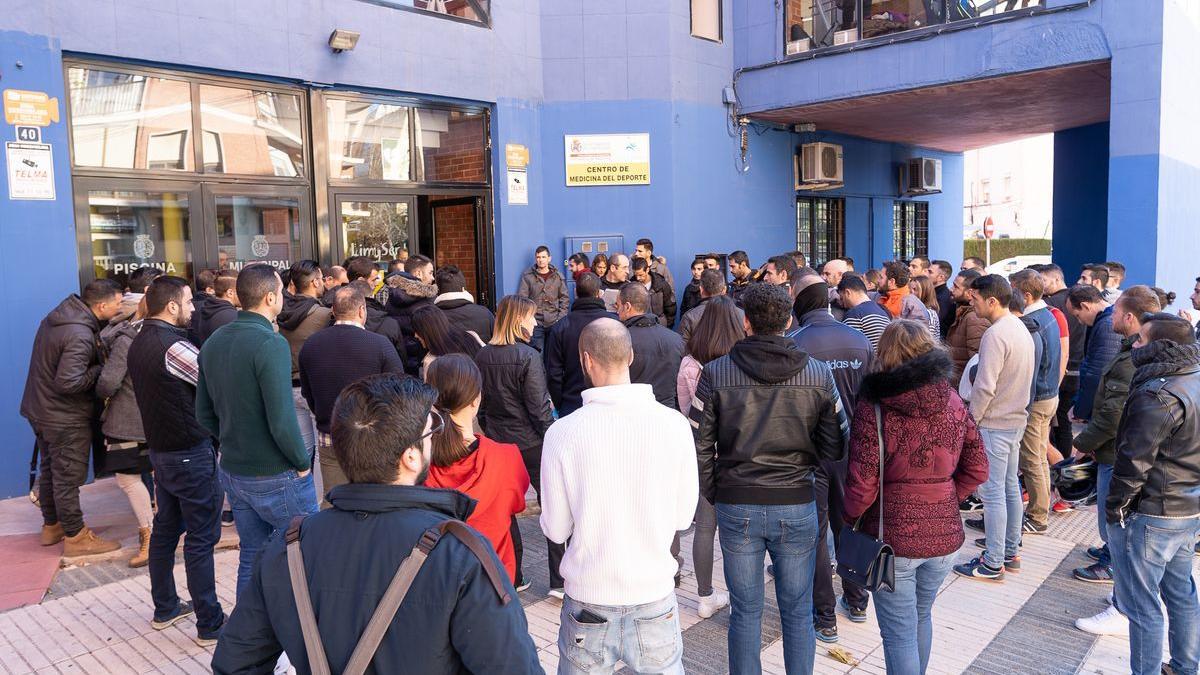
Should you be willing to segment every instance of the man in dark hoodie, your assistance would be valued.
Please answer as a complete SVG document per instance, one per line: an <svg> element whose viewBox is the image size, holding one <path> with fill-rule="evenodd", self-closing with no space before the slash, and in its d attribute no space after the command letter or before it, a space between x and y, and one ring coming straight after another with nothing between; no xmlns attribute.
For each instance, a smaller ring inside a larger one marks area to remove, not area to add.
<svg viewBox="0 0 1200 675"><path fill-rule="evenodd" d="M582 391L588 387L579 357L579 338L585 326L599 318L618 319L617 315L606 311L604 301L601 297L601 283L599 278L590 272L580 277L576 285L576 299L566 317L555 324L547 336L543 355L548 391L560 417L564 416L582 407Z"/></svg>
<svg viewBox="0 0 1200 675"><path fill-rule="evenodd" d="M438 294L433 303L445 312L451 324L473 332L485 343L490 341L494 329L495 317L488 308L476 303L474 298L466 289L466 278L456 265L445 265L437 270L434 277L438 290Z"/></svg>
<svg viewBox="0 0 1200 675"><path fill-rule="evenodd" d="M191 320L192 331L199 339L199 347L219 328L235 320L240 306L236 290L237 270L226 269L219 272L213 284L213 296L204 303L203 307L196 307Z"/></svg>
<svg viewBox="0 0 1200 675"><path fill-rule="evenodd" d="M761 631L764 555L769 549L774 564L776 596L783 619L784 657L790 671L811 672L815 657L812 594L819 517L814 502L813 476L820 462L838 462L845 457L848 425L831 367L799 350L794 341L783 335L791 318L793 300L785 287L768 283L751 285L742 296L747 338L735 344L729 354L704 365L690 412L697 448L701 495L716 506L725 578L732 600L728 640L729 668L734 673L760 672Z"/></svg>
<svg viewBox="0 0 1200 675"><path fill-rule="evenodd" d="M94 387L102 369L102 357L98 337L101 328L121 311L122 288L111 279L97 279L86 286L81 295L71 294L42 320L34 339L20 412L32 426L40 456L39 504L44 520L40 543L46 547L65 541L64 558L108 552L121 548L118 542L103 540L84 524L78 490L87 480L92 444L92 429L99 412Z"/></svg>
<svg viewBox="0 0 1200 675"><path fill-rule="evenodd" d="M829 286L818 277L806 276L800 278L796 285L799 290L793 305L794 327L786 334L802 352L825 363L831 368L841 401L848 418L852 416L859 388L866 374L870 372L874 357L872 345L863 333L836 320L829 309ZM835 606L838 602L834 590L827 543L827 532L831 526L836 543L844 522L843 491L847 468L845 459L835 462L821 462L815 472L814 483L819 529L813 587L814 628L818 639L824 642L836 642L838 638ZM842 605L852 622L865 622L869 596L866 590L844 579Z"/></svg>
<svg viewBox="0 0 1200 675"><path fill-rule="evenodd" d="M197 272L195 287L193 295L193 315L201 310L213 297L215 293L214 285L218 274L218 270L212 269L205 269ZM188 341L199 348L201 342L199 334L195 329L195 322L190 320L187 329Z"/></svg>
<svg viewBox="0 0 1200 675"><path fill-rule="evenodd" d="M641 284L628 284L619 291L618 306L618 317L628 329L632 343L634 358L629 370L632 383L651 384L657 402L673 410L677 408L677 378L684 352L684 342L677 333L661 325L658 320L649 310L650 294Z"/></svg>
<svg viewBox="0 0 1200 675"><path fill-rule="evenodd" d="M305 447L311 452L316 448L316 431L311 410L301 391L298 356L303 345L310 336L331 324L331 309L321 305L320 299L323 294L324 283L323 276L317 262L312 260L300 260L289 268L289 277L295 293L284 292L284 306L277 318L279 332L287 341L291 352L293 397L298 422Z"/></svg>

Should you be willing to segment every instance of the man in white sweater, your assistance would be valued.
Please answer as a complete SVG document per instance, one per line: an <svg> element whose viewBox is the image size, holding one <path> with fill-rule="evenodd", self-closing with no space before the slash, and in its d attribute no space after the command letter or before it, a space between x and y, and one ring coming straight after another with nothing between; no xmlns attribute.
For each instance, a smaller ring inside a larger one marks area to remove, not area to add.
<svg viewBox="0 0 1200 675"><path fill-rule="evenodd" d="M968 520L967 525L985 530L984 551L976 558L953 568L956 573L967 578L1002 583L1006 572L1017 572L1021 569L1018 553L1024 521L1018 475L1020 442L1026 426L1036 368L1034 343L1028 328L1008 310L1014 292L1008 281L1001 276L991 274L978 277L971 282L970 300L976 314L992 322L980 341L979 362L970 397L970 409L984 442L989 462L989 477L978 491L984 505L983 522Z"/></svg>
<svg viewBox="0 0 1200 675"><path fill-rule="evenodd" d="M679 568L670 551L674 534L690 526L698 496L697 462L689 424L681 413L657 403L649 384L630 384L629 367L634 357L629 332L620 322L602 317L589 324L580 335L579 350L582 367L593 388L582 391L583 407L553 423L545 437L541 464L542 498L541 527L550 541L570 544L560 566L565 585L559 636L559 673L612 672L619 659L637 672L682 673L682 642L673 580Z"/></svg>

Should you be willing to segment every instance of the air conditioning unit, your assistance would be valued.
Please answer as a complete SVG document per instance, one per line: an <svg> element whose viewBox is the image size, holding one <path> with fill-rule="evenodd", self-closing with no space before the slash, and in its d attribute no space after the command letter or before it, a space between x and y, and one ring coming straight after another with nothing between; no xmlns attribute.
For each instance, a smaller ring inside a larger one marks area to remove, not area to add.
<svg viewBox="0 0 1200 675"><path fill-rule="evenodd" d="M905 193L910 194L929 194L942 192L942 163L940 159L924 157L918 157L907 160L907 177Z"/></svg>
<svg viewBox="0 0 1200 675"><path fill-rule="evenodd" d="M858 41L858 32L856 28L842 30L834 32L833 41L834 45L843 45Z"/></svg>
<svg viewBox="0 0 1200 675"><path fill-rule="evenodd" d="M802 145L799 159L798 188L807 189L815 185L824 184L843 184L843 147L836 144L817 142Z"/></svg>
<svg viewBox="0 0 1200 675"><path fill-rule="evenodd" d="M811 38L806 38L802 39L788 41L786 45L786 54L790 56L802 53L811 50Z"/></svg>

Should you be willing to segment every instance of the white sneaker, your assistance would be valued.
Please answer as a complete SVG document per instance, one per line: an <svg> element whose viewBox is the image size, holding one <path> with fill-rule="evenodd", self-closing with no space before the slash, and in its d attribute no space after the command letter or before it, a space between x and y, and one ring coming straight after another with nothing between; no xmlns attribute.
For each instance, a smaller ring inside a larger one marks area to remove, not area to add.
<svg viewBox="0 0 1200 675"><path fill-rule="evenodd" d="M563 589L551 589L547 592L549 596L559 599L560 601L564 599L565 595Z"/></svg>
<svg viewBox="0 0 1200 675"><path fill-rule="evenodd" d="M716 614L719 610L729 604L729 597L727 593L715 589L712 594L708 596L701 596L699 599L698 614L701 618L706 619L711 617Z"/></svg>
<svg viewBox="0 0 1200 675"><path fill-rule="evenodd" d="M1077 619L1075 625L1079 630L1096 635L1129 636L1129 630L1128 619L1112 606L1110 606L1095 616Z"/></svg>

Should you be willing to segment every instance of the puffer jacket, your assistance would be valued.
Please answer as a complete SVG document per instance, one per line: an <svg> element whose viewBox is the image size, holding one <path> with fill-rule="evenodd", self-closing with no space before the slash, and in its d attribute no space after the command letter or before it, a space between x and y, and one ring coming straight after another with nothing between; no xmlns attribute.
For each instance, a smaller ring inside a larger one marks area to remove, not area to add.
<svg viewBox="0 0 1200 675"><path fill-rule="evenodd" d="M119 440L145 442L145 434L131 378L128 373L128 355L130 346L142 327L142 320L123 322L101 332L108 355L96 383L97 398L108 401L101 416L102 431L107 438Z"/></svg>
<svg viewBox="0 0 1200 675"><path fill-rule="evenodd" d="M864 379L853 420L844 497L845 519L851 524L861 516L863 531L878 536L880 463L875 404L883 414L884 465L882 470L884 539L899 557L928 558L947 555L958 550L965 539L958 504L988 478L988 460L982 439L967 407L948 383L953 365L945 352L937 348L894 369L870 374Z"/></svg>
<svg viewBox="0 0 1200 675"><path fill-rule="evenodd" d="M482 375L482 403L479 413L480 425L486 435L498 442L516 444L521 450L526 452L541 445L545 433L553 421L541 354L524 342L511 345L485 345L474 357Z"/></svg>
<svg viewBox="0 0 1200 675"><path fill-rule="evenodd" d="M755 504L803 504L813 501L813 472L820 462L837 462L844 457L848 426L830 366L800 351L789 337L764 335L748 337L737 343L729 354L704 365L689 415L693 423L699 466L700 494L712 503Z"/></svg>
<svg viewBox="0 0 1200 675"><path fill-rule="evenodd" d="M657 402L674 409L677 405L677 377L685 350L682 338L676 333L661 325L652 313L628 318L623 322L629 331L633 349L634 357L629 370L632 383L651 384Z"/></svg>
<svg viewBox="0 0 1200 675"><path fill-rule="evenodd" d="M554 266L549 266L549 276L544 280L534 266L524 272L520 278L517 295L532 299L536 305L536 319L539 325L545 328L552 326L567 313L570 302L565 282L562 276Z"/></svg>
<svg viewBox="0 0 1200 675"><path fill-rule="evenodd" d="M1136 369L1117 435L1117 451L1110 488L1106 503L1106 518L1109 523L1123 522L1132 512L1165 517L1192 517L1200 513L1200 427L1200 343L1181 345L1169 340L1160 340L1131 351L1132 362Z"/></svg>
<svg viewBox="0 0 1200 675"><path fill-rule="evenodd" d="M1093 414L1083 430L1074 438L1073 445L1081 451L1092 454L1097 463L1109 465L1114 464L1116 452L1115 444L1117 432L1135 370L1132 360L1132 350L1138 336L1134 335L1123 339L1121 350L1102 376L1094 398Z"/></svg>
<svg viewBox="0 0 1200 675"><path fill-rule="evenodd" d="M953 323L950 327L947 335L946 342L953 365L952 381L957 383L961 378L963 370L968 361L978 353L983 335L992 323L987 319L978 315L968 303L959 303L956 309Z"/></svg>
<svg viewBox="0 0 1200 675"><path fill-rule="evenodd" d="M88 423L95 418L96 404L94 387L101 371L101 346L98 336L102 324L79 295L72 294L51 311L40 324L34 340L19 414L36 426L67 427Z"/></svg>
<svg viewBox="0 0 1200 675"><path fill-rule="evenodd" d="M1084 356L1079 368L1079 388L1076 394L1074 405L1074 416L1087 421L1091 417L1094 398L1101 376L1108 365L1116 356L1120 349L1122 338L1113 328L1113 309L1111 305L1098 314L1093 325L1088 329Z"/></svg>

